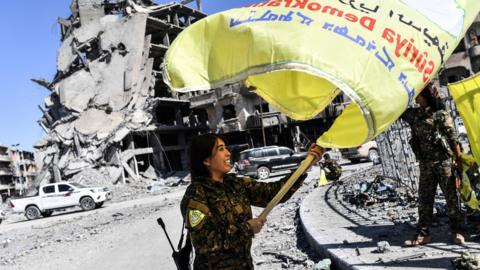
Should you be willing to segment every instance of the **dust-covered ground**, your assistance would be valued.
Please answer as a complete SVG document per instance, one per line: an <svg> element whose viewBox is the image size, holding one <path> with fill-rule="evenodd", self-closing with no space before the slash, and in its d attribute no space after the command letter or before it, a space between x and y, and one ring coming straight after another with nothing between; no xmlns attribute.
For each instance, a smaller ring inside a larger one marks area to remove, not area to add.
<svg viewBox="0 0 480 270"><path fill-rule="evenodd" d="M175 269L171 256L171 249L163 232L155 220L161 216L165 222L173 243L176 247L179 238L182 221L179 211L179 203L186 187L185 183L174 187L158 186L152 194L150 185L134 187L125 187L117 186L114 191L116 199L105 204L101 209L85 212L75 209L55 213L52 217L28 221L20 214L8 214L7 219L0 227L0 269L7 269L130 269ZM255 238L252 253L257 269L311 269L320 258L309 248L299 225L298 210L301 201L312 189L319 176L319 167L314 167L300 190L286 203L278 206L272 211L264 228ZM255 208L254 213L259 215L261 208Z"/></svg>

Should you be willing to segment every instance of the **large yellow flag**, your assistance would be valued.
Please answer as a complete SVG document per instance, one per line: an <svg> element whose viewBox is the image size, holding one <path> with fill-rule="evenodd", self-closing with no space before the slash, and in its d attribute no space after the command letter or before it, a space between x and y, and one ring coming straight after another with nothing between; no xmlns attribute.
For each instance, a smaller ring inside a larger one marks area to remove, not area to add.
<svg viewBox="0 0 480 270"><path fill-rule="evenodd" d="M317 140L317 144L327 147L352 147L371 139L390 126L399 116L450 55L480 10L480 0L271 0L216 14L199 21L186 29L177 37L168 51L164 63L164 81L175 91L206 90L241 81L256 88L258 94L280 111L297 120L311 119L320 112L342 91L353 101L336 120L330 129Z"/></svg>
<svg viewBox="0 0 480 270"><path fill-rule="evenodd" d="M451 84L448 87L467 130L467 136L469 140L471 149L476 162L480 167L480 73L462 81Z"/></svg>

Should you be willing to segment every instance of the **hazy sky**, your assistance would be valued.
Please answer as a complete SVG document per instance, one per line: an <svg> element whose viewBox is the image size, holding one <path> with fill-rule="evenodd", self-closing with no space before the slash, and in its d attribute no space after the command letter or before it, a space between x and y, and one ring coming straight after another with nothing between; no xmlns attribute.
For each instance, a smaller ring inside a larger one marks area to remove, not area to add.
<svg viewBox="0 0 480 270"><path fill-rule="evenodd" d="M10 145L19 143L21 149L33 150L33 144L45 134L36 121L42 116L38 107L49 94L48 90L30 81L31 78L43 78L51 81L56 72L56 52L60 45L60 29L57 23L57 17L68 17L70 13L69 7L72 0L16 0L2 2L2 13L0 20L0 145ZM208 14L261 1L257 0L202 0L203 11ZM172 1L154 1L158 3L166 3ZM190 6L195 6L193 2Z"/></svg>

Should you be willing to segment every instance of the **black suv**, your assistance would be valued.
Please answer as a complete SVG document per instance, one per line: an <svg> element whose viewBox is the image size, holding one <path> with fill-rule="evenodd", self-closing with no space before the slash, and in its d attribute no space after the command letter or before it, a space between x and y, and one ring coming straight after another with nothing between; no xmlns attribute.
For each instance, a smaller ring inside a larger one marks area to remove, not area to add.
<svg viewBox="0 0 480 270"><path fill-rule="evenodd" d="M271 173L278 171L289 170L297 168L302 160L304 160L307 154L306 152L296 153L289 148L281 146L266 146L268 147L253 148L240 152L240 158L237 164L238 174L251 176L260 179L267 179Z"/></svg>

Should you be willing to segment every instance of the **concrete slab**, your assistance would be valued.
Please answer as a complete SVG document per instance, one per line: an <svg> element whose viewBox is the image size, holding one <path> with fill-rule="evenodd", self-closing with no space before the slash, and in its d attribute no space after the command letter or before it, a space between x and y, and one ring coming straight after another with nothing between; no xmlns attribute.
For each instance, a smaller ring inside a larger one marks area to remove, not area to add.
<svg viewBox="0 0 480 270"><path fill-rule="evenodd" d="M452 269L451 260L458 257L465 250L476 254L480 248L480 244L468 241L468 234L466 244L462 246L451 244L448 225L444 224L432 229L432 235L434 243L420 247L408 248L402 247L404 241L415 234L415 229L406 224L395 224L388 221L380 222L364 212L356 211L355 207L343 201L338 191L339 186L327 185L316 189L304 199L300 208L300 214L301 222L308 240L314 249L324 256L331 258L335 269L404 269ZM381 241L389 241L391 251L384 253L377 253L377 244Z"/></svg>
<svg viewBox="0 0 480 270"><path fill-rule="evenodd" d="M60 102L67 108L79 112L81 112L87 109L89 101L95 96L95 84L91 74L84 70L80 70L58 83L57 93L60 98Z"/></svg>

